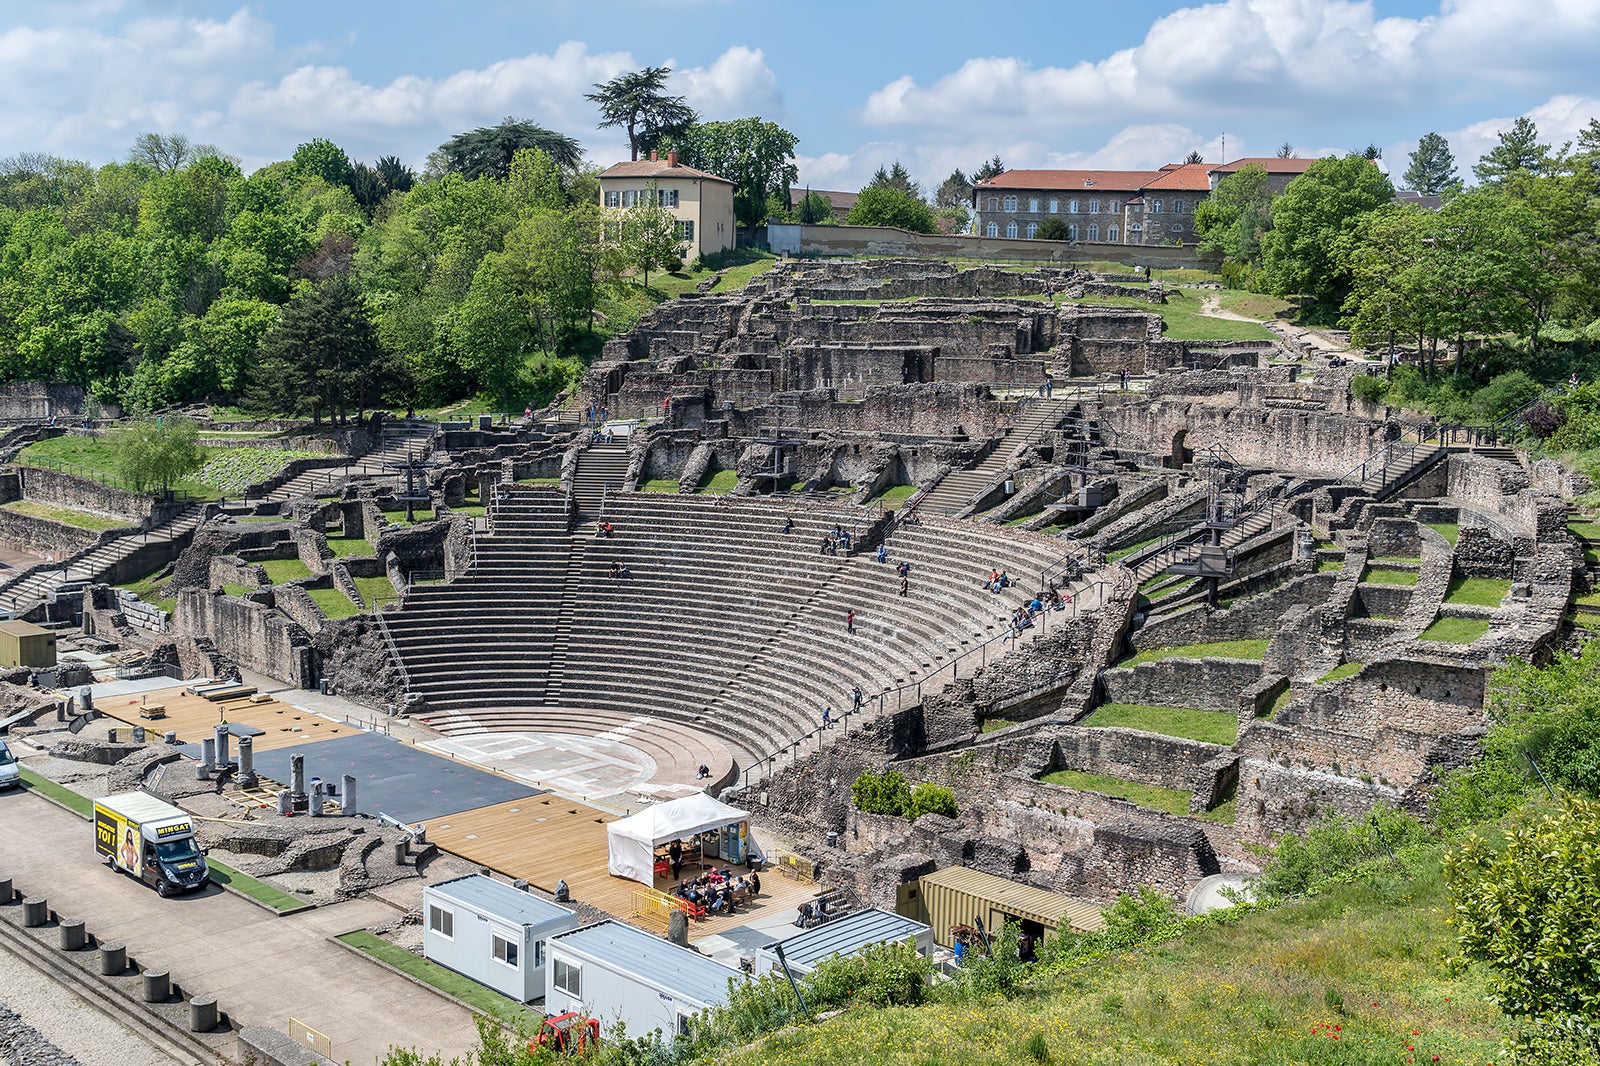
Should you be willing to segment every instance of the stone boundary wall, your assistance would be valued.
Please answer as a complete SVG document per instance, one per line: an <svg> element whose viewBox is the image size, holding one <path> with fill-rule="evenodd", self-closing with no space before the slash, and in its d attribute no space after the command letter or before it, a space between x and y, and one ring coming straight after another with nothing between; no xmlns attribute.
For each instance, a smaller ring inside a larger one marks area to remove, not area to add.
<svg viewBox="0 0 1600 1066"><path fill-rule="evenodd" d="M1110 668L1101 672L1100 678L1107 702L1187 707L1233 714L1237 711L1240 693L1258 681L1262 672L1261 662L1252 660L1171 658L1140 664L1131 668Z"/></svg>
<svg viewBox="0 0 1600 1066"><path fill-rule="evenodd" d="M892 227L839 225L769 225L769 243L775 252L808 256L852 256L871 255L1026 260L1063 264L1101 261L1153 266L1159 269L1183 268L1220 270L1221 255L1201 251L1195 246L1151 246L980 237L972 235L929 235Z"/></svg>
<svg viewBox="0 0 1600 1066"><path fill-rule="evenodd" d="M67 384L32 382L14 382L0 386L0 421L40 421L55 418L59 420L82 420L91 402L81 387Z"/></svg>
<svg viewBox="0 0 1600 1066"><path fill-rule="evenodd" d="M22 498L74 509L128 519L134 525L151 518L154 501L152 496L125 491L91 479L47 468L20 466L18 470Z"/></svg>
<svg viewBox="0 0 1600 1066"><path fill-rule="evenodd" d="M208 590L190 588L180 591L172 632L179 638L208 639L218 647L227 649L229 656L242 666L302 688L314 687L317 677L309 633L301 626L282 617L265 605L212 593Z"/></svg>
<svg viewBox="0 0 1600 1066"><path fill-rule="evenodd" d="M28 551L59 557L70 556L100 542L102 531L90 530L5 509L0 507L0 542L13 544Z"/></svg>

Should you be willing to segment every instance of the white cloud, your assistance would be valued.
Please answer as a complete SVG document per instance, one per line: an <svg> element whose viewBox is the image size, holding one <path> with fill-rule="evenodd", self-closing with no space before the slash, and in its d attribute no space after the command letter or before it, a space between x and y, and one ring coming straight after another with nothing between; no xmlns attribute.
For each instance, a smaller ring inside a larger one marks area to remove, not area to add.
<svg viewBox="0 0 1600 1066"><path fill-rule="evenodd" d="M726 50L708 67L694 67L675 70L672 84L705 120L723 120L758 115L770 120L780 120L784 115L783 98L775 75L766 64L763 50L734 46Z"/></svg>
<svg viewBox="0 0 1600 1066"><path fill-rule="evenodd" d="M1105 123L1208 121L1246 114L1299 122L1306 107L1334 109L1337 115L1391 116L1398 109L1515 86L1555 86L1565 74L1587 72L1600 43L1600 5L1591 0L1530 0L1512 5L1499 0L1445 0L1439 14L1419 19L1377 18L1371 3L1358 0L1226 0L1178 11L1154 21L1140 45L1069 67L1037 67L1013 57L974 58L925 86L903 75L868 96L861 113L867 124L924 128L934 135L958 136L1028 129L1037 137L1057 137L1065 131Z"/></svg>

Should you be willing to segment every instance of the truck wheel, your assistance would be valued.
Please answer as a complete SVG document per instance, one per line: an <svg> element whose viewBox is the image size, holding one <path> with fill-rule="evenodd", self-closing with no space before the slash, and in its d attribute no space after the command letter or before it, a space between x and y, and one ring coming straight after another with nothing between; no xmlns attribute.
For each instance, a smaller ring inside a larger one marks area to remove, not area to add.
<svg viewBox="0 0 1600 1066"><path fill-rule="evenodd" d="M170 888L168 882L163 879L156 882L156 891L160 897L165 898L169 896L170 892Z"/></svg>

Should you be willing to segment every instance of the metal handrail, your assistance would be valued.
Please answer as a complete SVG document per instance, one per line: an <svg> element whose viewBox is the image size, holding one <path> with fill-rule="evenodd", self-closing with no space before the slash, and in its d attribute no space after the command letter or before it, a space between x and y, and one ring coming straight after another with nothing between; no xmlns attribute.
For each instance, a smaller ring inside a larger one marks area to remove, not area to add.
<svg viewBox="0 0 1600 1066"><path fill-rule="evenodd" d="M374 612L391 657L401 675L403 697L408 697L411 690L411 681L386 620L383 605L374 602Z"/></svg>

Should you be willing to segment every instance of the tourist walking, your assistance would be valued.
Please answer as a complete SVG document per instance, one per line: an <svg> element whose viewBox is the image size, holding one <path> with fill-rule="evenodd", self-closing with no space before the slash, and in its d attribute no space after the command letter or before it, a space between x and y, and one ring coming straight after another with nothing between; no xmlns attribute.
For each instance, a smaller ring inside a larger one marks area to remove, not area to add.
<svg viewBox="0 0 1600 1066"><path fill-rule="evenodd" d="M846 624L847 634L855 634L855 626L856 612L852 609L847 611L846 620Z"/></svg>

